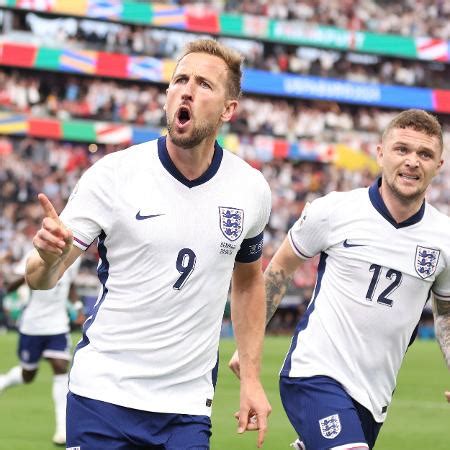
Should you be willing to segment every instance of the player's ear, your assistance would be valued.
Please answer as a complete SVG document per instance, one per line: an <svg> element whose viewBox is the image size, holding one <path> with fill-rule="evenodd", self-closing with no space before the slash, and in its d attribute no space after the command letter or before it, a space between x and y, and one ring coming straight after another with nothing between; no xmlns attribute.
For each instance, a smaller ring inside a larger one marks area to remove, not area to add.
<svg viewBox="0 0 450 450"><path fill-rule="evenodd" d="M383 167L383 149L382 144L378 144L377 147L377 162L380 167Z"/></svg>
<svg viewBox="0 0 450 450"><path fill-rule="evenodd" d="M221 116L221 121L226 122L230 121L234 114L236 110L238 105L238 101L236 100L226 100L225 102L224 109Z"/></svg>

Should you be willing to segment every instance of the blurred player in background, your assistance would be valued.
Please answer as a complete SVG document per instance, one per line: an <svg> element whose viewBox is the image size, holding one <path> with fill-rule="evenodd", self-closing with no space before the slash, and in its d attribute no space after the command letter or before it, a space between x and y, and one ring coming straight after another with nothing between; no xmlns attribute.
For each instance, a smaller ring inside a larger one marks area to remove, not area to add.
<svg viewBox="0 0 450 450"><path fill-rule="evenodd" d="M66 398L68 390L68 368L71 357L71 349L69 317L67 307L68 300L75 304L78 300L73 281L78 272L80 259L73 264L52 289L44 291L34 290L29 290L28 301L22 313L19 324L18 356L21 364L12 368L6 374L0 375L0 392L13 386L30 383L35 379L41 358L45 358L51 364L53 375L52 397L54 402L56 427L52 442L58 445L64 445L66 441ZM12 291L20 287L25 281L25 260L15 269L19 277L8 285L8 290Z"/></svg>
<svg viewBox="0 0 450 450"><path fill-rule="evenodd" d="M289 419L304 443L297 441L296 446L308 450L331 449L362 449L373 448L395 389L397 374L408 346L412 343L423 308L432 291L436 334L448 366L450 369L450 219L425 201L426 190L443 163L443 143L441 126L434 117L421 110L408 110L395 117L384 132L377 157L383 175L370 187L346 192L334 192L312 202L304 211L273 258L265 272L268 321L272 316L284 295L294 272L303 261L320 254L317 282L312 300L299 323L281 371L280 384L281 398ZM231 369L238 374L238 360L236 354L230 362Z"/></svg>
<svg viewBox="0 0 450 450"><path fill-rule="evenodd" d="M76 350L70 376L67 425L67 446L87 450L128 448L142 448L164 450L209 449L210 416L217 373L219 336L229 285L232 278L232 319L241 361L240 406L238 432L258 429L258 447L263 443L270 407L259 379L265 316L265 297L261 263L263 231L270 215L271 197L269 187L261 174L239 158L221 148L216 140L221 124L230 120L236 109L240 94L241 56L212 40L199 40L189 44L178 62L168 88L165 108L169 135L109 155L94 164L82 177L60 218L44 194L38 196L47 217L33 240L37 251L28 261L27 282L35 288L49 289L97 237L101 262L97 271L103 287L92 314L85 323L83 337Z"/></svg>

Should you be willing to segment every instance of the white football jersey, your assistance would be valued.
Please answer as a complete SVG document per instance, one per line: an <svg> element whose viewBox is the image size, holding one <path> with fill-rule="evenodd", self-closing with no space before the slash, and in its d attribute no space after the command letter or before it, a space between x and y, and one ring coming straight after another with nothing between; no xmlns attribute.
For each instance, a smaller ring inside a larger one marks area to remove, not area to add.
<svg viewBox="0 0 450 450"><path fill-rule="evenodd" d="M308 258L321 253L317 280L312 300L298 325L280 375L293 377L328 376L341 383L350 396L371 411L376 421L383 422L396 384L396 377L421 315L424 306L432 290L439 298L450 300L450 219L425 202L419 212L403 223L397 224L388 211L379 193L379 180L368 189L358 189L343 193L334 192L312 202L289 232L289 239L293 249L300 258Z"/></svg>
<svg viewBox="0 0 450 450"><path fill-rule="evenodd" d="M67 303L69 296L70 287L78 272L81 261L79 258L64 274L57 283L54 288L47 290L33 290L29 289L29 295L27 304L22 313L19 324L19 331L24 334L31 335L55 335L69 332L70 330ZM25 271L25 263L16 272L23 275Z"/></svg>
<svg viewBox="0 0 450 450"><path fill-rule="evenodd" d="M76 394L136 409L159 412L209 415L214 391L214 378L222 317L235 261L246 262L256 261L262 253L262 235L270 213L271 196L269 188L261 173L236 156L216 145L214 157L209 169L197 180L189 181L176 169L167 152L165 137L105 156L94 165L82 176L61 216L62 221L73 231L76 245L83 250L98 237L99 262L98 275L103 286L91 317L85 323L83 337L77 348L70 376L70 390Z"/></svg>

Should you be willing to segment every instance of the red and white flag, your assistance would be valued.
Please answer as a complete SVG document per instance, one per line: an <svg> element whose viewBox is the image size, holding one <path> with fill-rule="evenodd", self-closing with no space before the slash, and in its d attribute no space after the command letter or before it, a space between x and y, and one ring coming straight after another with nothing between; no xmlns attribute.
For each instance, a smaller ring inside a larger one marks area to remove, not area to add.
<svg viewBox="0 0 450 450"><path fill-rule="evenodd" d="M416 49L418 58L424 60L430 60L446 62L449 61L449 44L447 41L440 39L436 39L426 37L422 38L416 38Z"/></svg>

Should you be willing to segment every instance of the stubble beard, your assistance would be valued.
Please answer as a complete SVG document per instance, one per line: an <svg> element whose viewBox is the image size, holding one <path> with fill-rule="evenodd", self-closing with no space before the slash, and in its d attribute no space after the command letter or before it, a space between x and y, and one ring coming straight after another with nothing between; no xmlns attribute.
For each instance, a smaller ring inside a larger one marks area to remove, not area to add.
<svg viewBox="0 0 450 450"><path fill-rule="evenodd" d="M390 189L394 196L404 204L413 203L423 199L426 191L426 189L416 188L414 192L406 193L394 182L392 183L387 183Z"/></svg>
<svg viewBox="0 0 450 450"><path fill-rule="evenodd" d="M194 124L192 131L185 134L181 134L177 133L175 128L173 125L174 120L170 120L167 116L167 126L168 132L172 142L177 146L181 148L188 149L193 148L200 144L205 139L216 135L218 128L220 125L220 120L216 125L211 122L206 122L202 123L197 126Z"/></svg>

